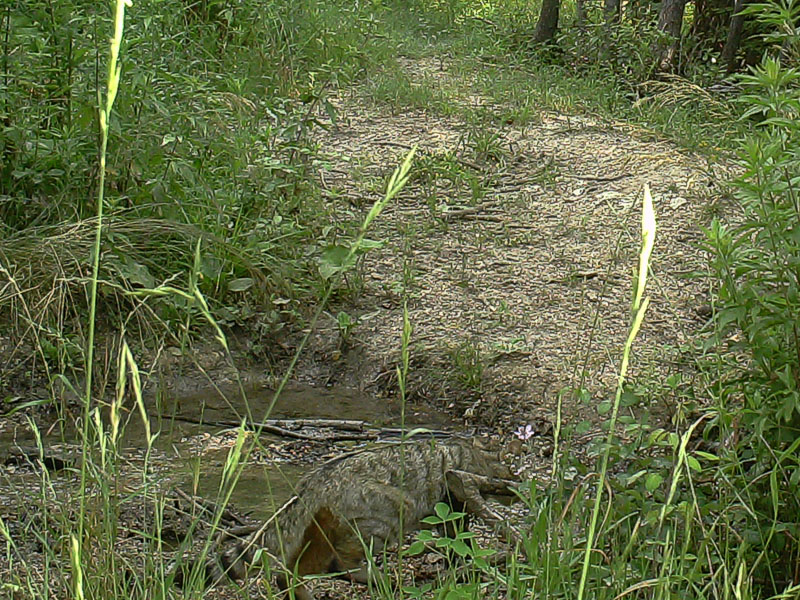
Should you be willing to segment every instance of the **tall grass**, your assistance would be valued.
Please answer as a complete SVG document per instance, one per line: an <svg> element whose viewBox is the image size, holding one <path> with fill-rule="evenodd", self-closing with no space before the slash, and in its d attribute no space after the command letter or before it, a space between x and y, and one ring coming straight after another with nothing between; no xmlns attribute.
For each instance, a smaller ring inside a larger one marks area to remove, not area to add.
<svg viewBox="0 0 800 600"><path fill-rule="evenodd" d="M439 598L581 598L616 599L629 597L721 599L800 598L800 584L771 573L772 581L759 578L778 520L762 523L766 530L760 540L753 539L740 514L749 514L755 519L759 501L728 486L730 475L717 455L697 447L696 439L712 415L702 415L683 429L668 430L650 427L630 419L617 421L631 348L649 303L643 293L655 234L652 200L646 190L643 205L643 240L633 304L633 317L619 372L619 383L605 427L607 435L589 451L597 459L596 468L585 465L567 454L571 438L567 433L563 454L554 457L557 467L551 481L526 484L519 490L529 513L520 543L525 557L519 560L516 553L500 550L506 567L498 570L495 562L484 562L484 556L498 553L498 549L478 546L474 539L465 546L459 534L436 541L448 569L434 582L404 589L404 595L384 593L380 597ZM444 507L431 522L452 518ZM772 501L776 511L779 505L779 492L773 487ZM768 479L776 486L778 469L771 471ZM423 531L418 539L428 542L431 536ZM784 450L794 452L797 443ZM399 582L393 589L403 589Z"/></svg>
<svg viewBox="0 0 800 600"><path fill-rule="evenodd" d="M165 597L176 571L173 547L161 537L164 518L169 506L162 484L153 479L148 460L160 431L152 431L142 396L142 389L138 368L127 342L122 342L117 367L116 394L105 415L101 403L85 398L85 419L81 449L80 481L76 487L56 492L49 487L47 469L42 470L43 499L41 513L46 522L55 523L54 529L59 537L69 540L69 562L65 563L56 548L43 548L44 559L51 567L45 583L39 583L33 574L37 566L27 563L17 537L11 535L5 523L0 520L0 532L4 535L16 574L24 573L20 583L9 583L10 589L28 592L28 597L70 596L76 598L116 597L125 598ZM253 435L247 431L255 421L250 413L237 430L237 438L224 463L214 511L210 516L193 515L193 521L202 524L206 542L192 551L192 563L200 567L211 548L215 533L222 529L221 518L244 467L244 459L259 441L260 428ZM342 277L355 263L358 255L363 253L365 236L376 218L407 182L414 154L412 150L390 178L385 196L372 206L350 246L327 265L330 276L327 290L312 322L318 318L332 292L341 284ZM127 400L131 395L144 431L145 449L144 461L137 475L140 480L136 485L120 485L126 475L121 467L124 457L119 442L130 419L123 420L122 413ZM135 291L136 296L171 294L199 304L201 312L217 333L217 340L227 352L226 337L209 311L201 292L194 285L187 293L170 286ZM141 537L145 550L141 556L127 555L117 547L118 539L131 536ZM120 513L132 507L145 516L136 529L129 529L118 521ZM65 504L63 494L76 494L80 502L78 515L57 509ZM48 535L51 529L32 527L28 534L36 537ZM292 372L289 368L273 399L273 405ZM193 586L201 586L196 573L186 588L191 595ZM193 545L190 535L180 546L177 554ZM297 348L295 362L303 349L304 343ZM40 455L45 456L40 443Z"/></svg>
<svg viewBox="0 0 800 600"><path fill-rule="evenodd" d="M117 0L114 21L114 34L111 40L106 85L105 103L99 109L100 146L99 153L99 174L97 191L96 222L95 235L92 253L92 271L89 290L89 305L86 364L90 367L86 370L82 425L83 449L81 464L80 488L82 492L86 490L87 476L87 464L91 443L89 442L90 416L93 406L93 389L92 385L97 299L97 289L99 272L105 190L106 159L109 129L113 105L119 88L121 66L118 62L124 27L125 7L131 0ZM85 516L85 494L80 495L80 506L77 538L73 538L73 552L78 553L83 539L83 527ZM79 590L82 595L82 586Z"/></svg>
<svg viewBox="0 0 800 600"><path fill-rule="evenodd" d="M748 551L737 522L735 502L726 489L718 490L719 460L714 454L694 448L693 441L709 417L701 416L683 430L655 429L629 419L617 420L633 343L649 304L644 292L655 235L653 201L646 189L643 204L643 238L634 296L631 326L622 355L618 385L606 424L606 435L589 453L598 459L594 469L569 456L569 427L564 445L565 452L553 458L557 466L550 481L525 483L519 491L528 515L517 548L482 544L470 533L456 528L454 533L437 538L423 531L401 558L432 547L443 567L436 579L412 585L408 572L399 569L389 581L385 573L377 575L372 592L379 598L487 598L522 599L534 597L615 599L629 597L660 598L745 599L772 596L764 588L754 585L753 574L757 555ZM458 521L463 515L441 505L429 520L432 525ZM775 598L800 598L800 585L787 585ZM402 348L408 345L405 333Z"/></svg>
<svg viewBox="0 0 800 600"><path fill-rule="evenodd" d="M118 0L114 14L112 41L103 101L99 113L100 144L95 217L89 220L62 222L67 214L50 213L37 216L22 212L7 212L3 224L10 236L5 239L0 254L4 259L3 271L16 286L17 300L25 309L41 300L24 292L18 281L45 274L36 271L46 257L56 260L60 269L64 270L63 252L71 246L91 256L92 274L84 281L77 282L87 287L86 318L88 322L85 354L79 362L85 367L85 383L82 404L79 482L65 490L51 488L47 470L42 468L42 523L28 525L22 536L12 535L5 523L0 521L0 528L7 543L8 567L16 567L7 574L23 578L3 583L2 591L27 592L30 597L148 597L165 595L171 569L165 560L164 551L168 546L161 537L161 524L169 507L159 483L154 483L148 460L159 431L152 431L144 405L138 368L126 341L123 327L116 376L116 394L109 404L97 397L104 397L94 384L96 329L100 280L104 272L110 276L102 283L104 295L117 294L124 301L138 302L166 298L174 306L200 317L215 333L217 341L227 350L226 338L210 307L203 290L204 275L210 275L214 286L220 286L221 269L209 271L200 247L213 251L220 266L224 257L246 268L244 274L255 278L265 266L249 249L237 249L226 232L222 239L203 229L192 231L191 226L206 225L213 214L223 233L228 230L228 222L219 223L216 204L173 204L177 214L160 198L153 198L122 211L118 207L121 189L117 186L111 201L106 195L106 174L115 170L129 134L130 117L141 118L142 105L131 110L132 93L142 84L135 69L129 85L121 85L120 52L126 47L134 49L125 64L132 65L143 45L164 41L148 34L147 24L135 19L129 46L125 46L122 38L126 1ZM360 36L369 32L357 22L340 22L341 11L310 2L301 5L276 2L267 7L273 32L287 32L321 24L332 29L318 32L311 45L330 37L343 45L324 44L324 48L303 48L310 40L289 38L277 52L281 59L298 58L298 64L289 64L286 72L272 72L274 89L288 96L283 100L277 98L277 112L268 110L268 118L274 126L283 118L287 127L281 131L255 132L248 142L286 144L286 164L272 162L268 171L269 192L282 202L269 206L248 198L236 208L239 227L259 227L259 221L243 211L250 202L257 215L267 212L271 223L281 223L271 211L292 211L292 202L304 184L303 173L307 130L313 126L319 106L326 106L325 87L338 84L336 77L346 78L347 52L359 52L349 35ZM364 241L368 229L389 201L401 190L407 179L413 156L412 151L390 180L385 197L374 205L345 247L347 236L339 236L339 252L323 257L325 290L312 317L312 328L331 295L341 284L342 276L366 250ZM123 457L118 444L131 417L124 417L127 401L131 396L144 430L145 456L139 472L140 484L131 486L122 483L127 474L122 468ZM213 533L219 526L221 511L227 504L238 477L245 452L245 423L255 422L251 414L239 430L238 438L225 464L216 512L207 527ZM157 181L164 182L164 176L172 172L188 176L208 190L214 187L209 180L199 181L204 175L225 179L233 173L235 183L237 165L220 174L200 163L190 171L178 169L171 157L167 162L155 162L162 172ZM214 30L213 45L227 46L245 32L241 29L231 30L231 19L217 12L213 9L201 17L213 20L197 25L200 30ZM146 246L152 239L142 239L160 230L171 236L182 227L161 218L185 217L186 245L179 249L169 243L151 248ZM28 562L20 539L41 539L46 578L42 581L35 576L38 566ZM119 522L120 513L132 507L149 517L139 525L143 530L133 530ZM120 539L131 535L141 539L146 551L136 558L115 546ZM313 109L293 110L290 96L300 92L307 98L311 95ZM325 70L328 61L336 66L321 82L315 79L310 85L296 81L310 75L308 69L316 69L312 79ZM186 272L186 291L172 282L175 277L166 273L177 267ZM84 18L96 24L103 19L91 12L71 15L74 24ZM230 280L239 291L253 285L254 279L240 278ZM66 550L44 543L52 535L68 542ZM57 238L59 247L51 253L41 252L51 245L41 243L49 237ZM36 334L45 329L49 323L32 319L28 323ZM174 159L178 136L161 139L162 147L171 144ZM262 248L266 259L278 246L267 239ZM18 262L30 265L32 270L11 272L10 267ZM53 43L53 60L58 61L58 40L52 38L44 41ZM246 109L255 111L256 105L240 95L239 99ZM115 249L127 248L125 255L117 254L124 262L114 264ZM42 228L31 227L30 219L52 223ZM287 240L296 241L297 235L280 234L282 248ZM159 96L152 106L162 113L166 107ZM275 400L291 374L290 367L275 395ZM279 172L290 175L290 185L281 183ZM103 264L110 252L116 271ZM68 498L78 499L77 511L72 513ZM258 149L267 160L270 148L258 145ZM120 173L116 170L112 185L120 185ZM193 248L193 261L187 260L186 248ZM169 46L172 52L184 52L178 44ZM297 229L309 226L299 221L290 225ZM147 85L158 90L158 81L150 80ZM159 260L152 260L151 252L161 252ZM75 212L81 217L82 205L75 204ZM74 315L84 316L80 303ZM287 29L288 19L300 19ZM12 158L24 160L12 149ZM61 190L67 196L79 190ZM81 268L78 261L66 268ZM115 133L117 144L108 143ZM69 270L61 275L73 279ZM303 56L313 63L303 65ZM17 181L17 192L25 187ZM231 253L220 257L218 250ZM44 457L45 451L40 444L40 456ZM234 21L241 28L246 21ZM51 14L54 19L67 13ZM178 256L176 265L168 262ZM63 301L53 302L61 308ZM241 10L255 7L242 5ZM11 43L5 49L11 54ZM232 69L226 76L235 76ZM238 101L230 95L227 100ZM228 271L228 276L239 273Z"/></svg>
<svg viewBox="0 0 800 600"><path fill-rule="evenodd" d="M642 213L642 246L640 254L639 273L632 309L633 319L623 351L622 360L619 371L617 388L609 422L605 451L603 452L598 481L596 485L595 500L588 529L582 569L578 590L578 600L584 600L588 573L593 551L603 491L608 474L609 460L614 440L622 395L633 343L639 331L649 304L649 297L643 297L646 284L650 258L655 240L656 224L653 203L648 186L644 190L644 197Z"/></svg>

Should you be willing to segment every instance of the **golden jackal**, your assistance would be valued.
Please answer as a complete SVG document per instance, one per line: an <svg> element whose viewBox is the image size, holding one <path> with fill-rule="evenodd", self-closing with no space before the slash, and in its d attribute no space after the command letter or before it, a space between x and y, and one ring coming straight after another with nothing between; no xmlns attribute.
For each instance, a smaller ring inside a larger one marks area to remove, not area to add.
<svg viewBox="0 0 800 600"><path fill-rule="evenodd" d="M497 478L509 479L511 472L503 463L498 452L489 452L470 440L454 438L446 441L407 442L365 451L328 461L305 475L297 485L295 497L257 531L225 552L213 555L203 567L205 584L212 584L227 575L238 580L244 577L258 550L263 549L274 557L282 557L287 572L302 575L350 571L349 579L366 583L367 574L363 564L365 544L376 552L401 539L403 534L419 528L421 519L433 513L434 506L441 501L457 503L458 509L495 521L498 516L485 504L480 491L498 488ZM313 596L300 584L294 589L297 600L313 600ZM281 589L289 588L288 577L280 575L277 582Z"/></svg>

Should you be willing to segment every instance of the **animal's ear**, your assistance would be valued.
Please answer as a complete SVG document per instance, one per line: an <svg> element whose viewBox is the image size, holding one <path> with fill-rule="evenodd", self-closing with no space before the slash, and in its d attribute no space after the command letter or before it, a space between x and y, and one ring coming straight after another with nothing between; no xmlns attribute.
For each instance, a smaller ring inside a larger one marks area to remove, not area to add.
<svg viewBox="0 0 800 600"><path fill-rule="evenodd" d="M488 438L484 438L477 436L471 436L472 447L483 450L488 450L490 446Z"/></svg>

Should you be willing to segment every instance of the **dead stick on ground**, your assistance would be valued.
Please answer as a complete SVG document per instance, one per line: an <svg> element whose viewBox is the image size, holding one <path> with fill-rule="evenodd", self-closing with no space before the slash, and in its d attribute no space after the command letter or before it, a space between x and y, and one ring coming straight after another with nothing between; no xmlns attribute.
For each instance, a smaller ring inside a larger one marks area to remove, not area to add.
<svg viewBox="0 0 800 600"><path fill-rule="evenodd" d="M179 488L175 488L174 493L185 501L191 504L205 513L215 514L218 509L216 503L206 499L190 495ZM246 526L242 520L227 508L221 511L221 519L226 526L228 523L235 524L239 526Z"/></svg>
<svg viewBox="0 0 800 600"><path fill-rule="evenodd" d="M464 216L473 215L482 211L487 208L501 204L501 200L491 200L489 201L483 202L475 206L452 210L443 213L441 217L443 220L448 221L456 219Z"/></svg>
<svg viewBox="0 0 800 600"><path fill-rule="evenodd" d="M299 419L283 419L267 420L263 423L286 428L299 427L328 427L342 430L357 431L363 431L367 424L364 420L353 420L331 419L319 418L319 419L297 418Z"/></svg>
<svg viewBox="0 0 800 600"><path fill-rule="evenodd" d="M564 175L571 178L578 179L587 181L602 182L612 182L616 181L632 176L632 174L628 173L624 173L619 175L606 177L602 176L586 176L574 174L566 174Z"/></svg>
<svg viewBox="0 0 800 600"><path fill-rule="evenodd" d="M263 431L283 437L313 441L327 441L372 440L389 437L398 437L404 434L404 430L397 428L382 428L370 427L365 421L328 419L277 419L249 426L248 430L254 430L259 428ZM192 417L176 415L172 418L181 421L210 427L227 428L240 427L240 422L231 420L202 420ZM288 427L306 428L304 427L338 429L346 432L315 436L290 429ZM451 437L453 432L441 430L426 430L415 436ZM356 433L346 433L351 431Z"/></svg>
<svg viewBox="0 0 800 600"><path fill-rule="evenodd" d="M412 150L413 146L399 142L384 140L373 140L377 145L381 145L402 148L408 150ZM471 168L477 171L483 171L484 167L468 160L453 155L452 158L459 163L463 165ZM426 149L418 149L418 153L433 155L435 151Z"/></svg>
<svg viewBox="0 0 800 600"><path fill-rule="evenodd" d="M378 434L366 433L336 433L318 436L311 435L292 430L265 422L249 426L248 430L254 430L258 429L278 436L311 441L338 441L375 439ZM235 428L241 425L239 421L225 420L202 420L195 418L176 414L173 418L180 421L211 427L228 428ZM337 429L335 422L331 421L323 425L321 423L318 427ZM346 422L342 429L346 431L352 431L354 427Z"/></svg>

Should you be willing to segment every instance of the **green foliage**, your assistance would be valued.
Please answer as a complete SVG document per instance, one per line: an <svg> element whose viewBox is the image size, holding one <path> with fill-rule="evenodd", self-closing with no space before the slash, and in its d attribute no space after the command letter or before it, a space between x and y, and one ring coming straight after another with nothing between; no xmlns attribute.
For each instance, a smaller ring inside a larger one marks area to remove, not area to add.
<svg viewBox="0 0 800 600"><path fill-rule="evenodd" d="M800 442L800 340L797 316L800 312L800 203L798 192L800 124L800 80L795 69L785 67L779 58L765 58L761 65L740 78L748 93L743 97L747 115L760 119L760 129L742 142L739 158L742 173L733 183L734 194L742 210L742 219L729 226L716 220L707 232L707 245L713 254L712 271L717 283L716 338L720 355L716 385L718 404L713 413L715 426L731 451L725 454L727 471L733 486L743 491L754 518L740 517L739 528L764 559L762 563L773 581L790 575L800 550L797 540L797 516L800 512L800 463L797 452ZM790 33L786 48L796 44L795 33Z"/></svg>
<svg viewBox="0 0 800 600"><path fill-rule="evenodd" d="M757 23L762 26L762 30L757 37L761 38L764 42L772 47L772 54L781 55L795 65L800 55L800 36L794 26L800 16L800 4L793 0L771 0L764 2L755 2L747 4L742 11L743 15L753 16Z"/></svg>
<svg viewBox="0 0 800 600"><path fill-rule="evenodd" d="M625 21L611 28L603 24L590 24L583 28L568 28L560 35L559 44L564 51L561 61L585 69L600 69L616 79L618 84L628 87L632 87L650 78L652 74L655 57L653 49L660 36L653 23L644 21Z"/></svg>
<svg viewBox="0 0 800 600"><path fill-rule="evenodd" d="M358 326L359 322L358 318L353 317L345 311L340 311L336 316L337 323L339 330L342 345L346 345L356 327Z"/></svg>
<svg viewBox="0 0 800 600"><path fill-rule="evenodd" d="M465 513L453 510L448 504L439 502L434 509L434 515L424 518L423 523L437 528L442 533L438 537L431 531L426 529L419 532L416 539L403 554L410 556L420 554L427 549L439 554L446 563L450 573L466 562L471 568L466 577L459 580L451 575L438 580L435 586L429 583L418 586L405 586L403 591L411 598L428 598L432 592L435 598L445 600L456 600L478 598L485 587L479 580L481 574L494 575L493 571L487 559L495 555L495 550L483 548L476 542L474 533L464 529Z"/></svg>
<svg viewBox="0 0 800 600"><path fill-rule="evenodd" d="M453 372L459 384L466 389L475 390L479 390L483 379L485 360L484 352L476 341L471 339L467 339L457 346L453 347L449 352L452 365Z"/></svg>
<svg viewBox="0 0 800 600"><path fill-rule="evenodd" d="M759 401L772 406L763 416L775 423L800 424L800 398L796 381L800 373L800 340L798 336L796 316L800 307L800 229L796 225L800 212L797 191L800 156L797 151L800 129L797 119L800 109L800 80L796 70L783 68L777 59L765 59L763 65L741 79L751 92L742 99L749 104L747 114L757 114L763 119L761 131L743 143L739 161L745 172L735 181L735 194L745 212L743 222L732 227L715 223L709 233L709 242L716 252L715 273L720 280L718 322L720 333L727 333L733 325L744 334L733 343L752 357L750 377L745 386L761 390Z"/></svg>
<svg viewBox="0 0 800 600"><path fill-rule="evenodd" d="M310 133L337 120L327 94L356 77L365 67L386 60L390 47L381 34L378 3L298 1L142 0L129 9L123 46L122 79L110 124L104 208L106 220L102 249L100 302L114 306L113 313L132 308L122 291L152 288L169 281L188 288L196 242L203 242L197 283L220 318L229 323L252 320L254 306L279 301L268 320L272 327L304 313L300 308L325 288L315 265L333 235L357 227L345 218L332 227L330 208L322 203L308 171L316 149ZM0 102L0 256L25 294L20 297L30 306L46 299L37 328L56 331L53 339L72 336L72 319L86 309L74 287L81 287L88 257L89 235L99 180L97 98L106 86L97 79L105 64L112 15L108 4L81 0L8 2L1 11L3 92ZM185 302L173 294L150 298L160 320L184 322ZM19 319L18 304L2 304L0 314Z"/></svg>
<svg viewBox="0 0 800 600"><path fill-rule="evenodd" d="M643 121L671 135L720 146L717 135L731 126L709 123L704 107L631 103L648 72L654 32L641 20L608 31L590 19L587 30L565 30L558 50L543 53L529 45L539 6L535 2L280 0L140 0L129 13L122 82L111 122L103 242L99 267L100 301L112 305L116 297L157 302L155 314L186 331L196 319L209 326L225 348L220 324L245 322L254 314L248 300L271 298L287 314L296 314L306 297L318 300L317 316L365 251L380 244L365 238L366 228L386 203L377 202L361 230L332 213L321 201L308 172L316 150L310 133L337 120L327 94L388 57L405 30L419 37L403 46L421 53L448 48L459 52L458 67L475 74L475 60L484 61L477 85L504 106L498 122L526 123L542 108L591 111ZM404 588L407 597L464 598L575 598L584 563L587 597L740 598L798 592L791 584L799 558L800 470L800 347L797 318L800 313L799 75L786 65L797 58L793 2L749 7L775 36L773 56L744 78L744 113L761 128L741 146L742 174L733 187L745 215L734 227L715 222L708 234L717 289L717 349L712 386L717 406L687 426L680 417L675 428L649 426L646 408L654 387L639 385L597 405L599 417L636 405L638 418L619 414L620 435L594 441L588 457L606 460L601 477L571 455L567 425L563 451L556 453L553 479L540 490L532 480L519 491L529 511L521 542L527 556L498 568L486 559L492 554L457 524L464 515L441 504L427 523L445 528L444 536L421 532L407 555L432 545L450 569L438 582ZM2 98L0 104L0 266L12 268L20 289L46 291L83 284L96 225L97 100L112 16L104 2L33 0L6 4L2 17ZM71 556L72 568L50 566L58 595L80 597L168 596L160 525L142 536L147 558L142 568L120 570L114 541L129 533L116 520L127 504L148 505L158 523L166 505L144 470L142 488L119 495L120 464L113 412L123 401L127 379L135 382L134 400L144 413L135 365L128 349L121 359L116 405L112 403L111 430L95 411L85 420L81 536L68 503L25 533L29 538L63 540L65 546L45 548L48 565L62 565ZM46 362L81 366L84 341L58 301L20 319L37 334L37 349ZM444 154L424 156L418 177L437 209L436 185L445 179L470 191L459 196L477 203L486 184L463 158ZM452 112L449 90L398 78L388 69L371 83L376 100ZM448 369L464 388L481 389L487 357L476 340L450 349ZM497 135L476 118L464 141L476 162L503 164L505 156ZM2 582L0 590L26 597L42 596L32 573L27 581ZM406 318L398 379L404 395L412 327ZM244 435L243 430L225 468L226 484L235 482ZM353 335L358 319L341 310L335 317L344 342ZM410 162L394 177L385 201L405 182ZM56 493L43 473L41 497ZM229 499L229 485L222 486L219 511ZM490 66L486 61L505 66L510 59L524 71ZM125 317L112 312L110 325L124 324ZM388 15L405 15L405 22L388 24ZM277 327L282 316L271 313L268 323ZM0 518L0 536L12 539ZM25 553L12 547L15 561Z"/></svg>
<svg viewBox="0 0 800 600"><path fill-rule="evenodd" d="M555 44L542 48L531 42L539 15L540 2L532 0L465 2L460 0L437 2L399 2L387 0L389 34L400 43L404 53L413 56L453 56L449 69L475 81L479 93L494 99L497 123L523 125L540 117L542 108L571 113L591 111L615 120L632 120L688 147L710 152L729 151L736 135L748 126L731 118L736 110L727 97L710 95L705 88L720 77L719 67L710 60L687 62L685 72L687 79L676 77L654 83L655 43L663 37L656 29L654 7L631 5L620 23L608 28L596 6L589 5L588 21L580 27L573 22L574 3L562 3L561 28ZM421 107L446 115L452 114L455 106L429 80L420 85L411 86L406 75L385 70L370 80L370 96L396 106ZM469 121L484 109L461 110Z"/></svg>
<svg viewBox="0 0 800 600"><path fill-rule="evenodd" d="M609 477L603 487L602 518L596 530L593 556L586 574L586 597L609 600L630 595L646 598L727 598L736 586L738 598L752 598L746 575L737 583L740 569L747 573L752 564L739 539L732 513L727 511L737 496L729 488L720 493L717 476L719 461L712 453L690 449L703 417L681 432L632 423L625 424L619 438L607 443L599 440L589 446L589 458L609 457ZM511 598L541 597L556 598L575 598L597 486L598 474L570 455L568 446L559 462L556 476L548 486L532 486L519 492L530 512L524 538L527 560L510 566Z"/></svg>

